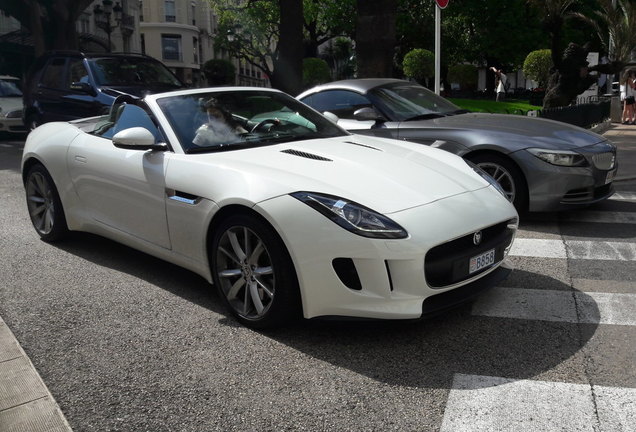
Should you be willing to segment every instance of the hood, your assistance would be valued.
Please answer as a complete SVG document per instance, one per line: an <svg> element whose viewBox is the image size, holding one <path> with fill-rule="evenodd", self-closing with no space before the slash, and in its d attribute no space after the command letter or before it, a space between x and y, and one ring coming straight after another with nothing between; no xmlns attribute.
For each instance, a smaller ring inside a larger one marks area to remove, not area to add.
<svg viewBox="0 0 636 432"><path fill-rule="evenodd" d="M354 201L386 214L422 205L448 197L487 187L488 183L473 171L463 159L450 153L433 148L390 140L360 136L341 136L343 137L302 141L249 149L196 155L196 162L215 164L216 171L223 170L218 176L224 179L229 188L238 187L249 192L254 202L298 191L316 192L334 195Z"/></svg>
<svg viewBox="0 0 636 432"><path fill-rule="evenodd" d="M506 147L513 151L534 147L538 147L546 149L574 149L591 145L606 141L604 137L582 128L565 123L546 119L513 115L474 113L468 113L428 120L424 120L400 123L400 128L435 128L468 132L474 136L470 139L476 144L475 139L481 143L506 143Z"/></svg>
<svg viewBox="0 0 636 432"><path fill-rule="evenodd" d="M18 96L19 97L0 97L0 115L6 113L10 111L21 110L23 105L22 97Z"/></svg>

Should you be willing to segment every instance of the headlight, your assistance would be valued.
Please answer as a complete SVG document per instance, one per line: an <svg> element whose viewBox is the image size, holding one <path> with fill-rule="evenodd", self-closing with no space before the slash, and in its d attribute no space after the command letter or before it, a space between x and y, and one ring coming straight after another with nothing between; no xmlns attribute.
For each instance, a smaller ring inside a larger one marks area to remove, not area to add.
<svg viewBox="0 0 636 432"><path fill-rule="evenodd" d="M589 165L584 156L576 152L567 150L550 150L535 148L529 148L527 151L542 160L550 164L559 166L580 167Z"/></svg>
<svg viewBox="0 0 636 432"><path fill-rule="evenodd" d="M365 237L371 238L394 239L406 238L408 234L402 227L387 217L354 202L334 196L309 192L295 192L290 195L305 203L345 229L355 234Z"/></svg>
<svg viewBox="0 0 636 432"><path fill-rule="evenodd" d="M508 198L505 192L499 183L490 175L474 163L470 161L466 160L464 161L478 174L484 179L488 182L507 199Z"/></svg>

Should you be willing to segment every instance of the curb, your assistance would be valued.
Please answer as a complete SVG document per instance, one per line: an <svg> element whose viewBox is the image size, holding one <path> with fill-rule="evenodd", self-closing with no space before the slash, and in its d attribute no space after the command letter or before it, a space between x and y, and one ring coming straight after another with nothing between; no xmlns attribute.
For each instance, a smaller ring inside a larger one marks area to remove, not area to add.
<svg viewBox="0 0 636 432"><path fill-rule="evenodd" d="M0 367L0 431L5 432L73 432L58 405L28 357L5 322L0 316Z"/></svg>

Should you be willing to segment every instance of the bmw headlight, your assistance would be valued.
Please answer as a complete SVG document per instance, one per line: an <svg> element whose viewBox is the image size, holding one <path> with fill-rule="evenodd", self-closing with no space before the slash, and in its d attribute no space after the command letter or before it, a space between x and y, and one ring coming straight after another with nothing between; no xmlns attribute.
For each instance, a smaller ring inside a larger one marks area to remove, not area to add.
<svg viewBox="0 0 636 432"><path fill-rule="evenodd" d="M551 150L536 148L529 148L527 151L542 160L550 164L558 166L579 167L587 166L588 163L584 156L576 152L568 150Z"/></svg>
<svg viewBox="0 0 636 432"><path fill-rule="evenodd" d="M290 195L305 203L348 231L361 236L370 238L393 239L399 239L408 237L407 232L399 225L385 216L354 202L334 196L309 192L295 192Z"/></svg>
<svg viewBox="0 0 636 432"><path fill-rule="evenodd" d="M499 183L490 175L474 163L470 161L465 160L468 165L478 174L484 179L488 182L508 200L508 198L505 192Z"/></svg>

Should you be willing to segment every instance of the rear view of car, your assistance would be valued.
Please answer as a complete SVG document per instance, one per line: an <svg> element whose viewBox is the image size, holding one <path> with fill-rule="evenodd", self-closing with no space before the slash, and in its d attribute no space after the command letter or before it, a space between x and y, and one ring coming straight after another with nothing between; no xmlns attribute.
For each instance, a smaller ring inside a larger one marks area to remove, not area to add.
<svg viewBox="0 0 636 432"><path fill-rule="evenodd" d="M137 96L179 89L186 87L168 68L159 61L151 57L139 54L112 54L108 53L88 54L70 51L49 52L37 59L28 74L24 94L24 122L30 130L41 124L53 121L65 121L107 114L116 97L123 93Z"/></svg>

